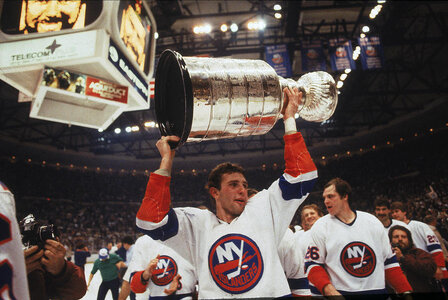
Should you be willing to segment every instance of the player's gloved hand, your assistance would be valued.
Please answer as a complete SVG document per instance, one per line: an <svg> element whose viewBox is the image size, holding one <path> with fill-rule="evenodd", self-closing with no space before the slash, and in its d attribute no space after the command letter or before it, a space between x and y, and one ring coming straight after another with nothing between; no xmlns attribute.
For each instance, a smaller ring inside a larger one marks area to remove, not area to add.
<svg viewBox="0 0 448 300"><path fill-rule="evenodd" d="M57 241L48 239L45 244L44 249L44 255L41 260L42 264L48 272L53 275L57 275L61 273L64 269L66 261L65 260L66 249L62 244Z"/></svg>
<svg viewBox="0 0 448 300"><path fill-rule="evenodd" d="M39 249L37 245L33 246L28 249L24 250L24 254L26 266L27 274L28 274L35 270L39 269L43 270L41 262L41 258L42 258L44 251Z"/></svg>
<svg viewBox="0 0 448 300"><path fill-rule="evenodd" d="M172 295L173 294L182 287L181 286L180 280L182 277L178 274L176 274L176 275L173 279L168 289L164 289L164 293L168 295Z"/></svg>

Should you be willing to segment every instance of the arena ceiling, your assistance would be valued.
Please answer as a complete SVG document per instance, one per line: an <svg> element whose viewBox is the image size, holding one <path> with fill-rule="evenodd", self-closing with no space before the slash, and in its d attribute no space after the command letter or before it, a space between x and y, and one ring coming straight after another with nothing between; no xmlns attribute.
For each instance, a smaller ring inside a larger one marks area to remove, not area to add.
<svg viewBox="0 0 448 300"><path fill-rule="evenodd" d="M339 103L334 116L324 123L312 123L299 120L298 124L314 155L328 155L381 143L432 128L444 127L447 122L448 41L448 1L386 1L376 19L369 19L370 10L377 5L377 1L236 1L232 0L210 1L189 0L167 1L151 1L151 8L157 23L158 36L156 52L158 56L164 49L173 49L186 56L202 55L263 59L265 45L287 44L293 61L293 77L297 79L302 75L300 65L300 46L303 41L323 40L324 49L328 49L328 38L344 37L353 41L355 47L363 25L369 25L371 34L380 35L383 45L386 66L378 70L363 71L358 59L356 69L351 72L340 90ZM155 119L153 102L150 110L124 113L108 128L102 132L92 129L29 118L30 104L17 102L18 92L6 83L0 82L0 155L39 155L49 160L53 157L72 155L100 159L137 161L158 159L159 155L154 143L160 136L157 128L144 128L142 123ZM223 156L246 159L255 153L278 155L282 150L283 125L279 122L270 132L261 136L220 140L184 145L176 153L187 162L207 158L221 160ZM250 31L245 27L248 21L260 17L268 23L264 31ZM214 28L210 34L195 35L192 29L194 25L209 22ZM123 128L131 125L139 125L142 129L137 133L114 134L115 127ZM239 24L238 33L221 32L218 27L225 22ZM273 7L277 3L281 4L282 19L275 19ZM331 71L328 60L328 71L337 79L341 73Z"/></svg>

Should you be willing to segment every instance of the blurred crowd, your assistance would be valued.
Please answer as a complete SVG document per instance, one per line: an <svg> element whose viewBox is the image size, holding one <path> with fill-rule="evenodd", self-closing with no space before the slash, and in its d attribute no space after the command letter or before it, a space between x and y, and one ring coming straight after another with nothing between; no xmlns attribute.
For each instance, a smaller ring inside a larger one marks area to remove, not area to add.
<svg viewBox="0 0 448 300"><path fill-rule="evenodd" d="M46 220L58 226L62 234L62 242L71 249L75 249L76 241L81 240L94 252L110 243L118 243L122 237L127 235L136 238L138 234L135 227L135 217L146 187L148 175L133 173L132 175L119 172L98 172L87 170L73 170L66 168L58 168L25 162L0 159L0 178L12 191L16 198L17 216L19 220L32 212L37 218ZM323 185L334 177L342 177L353 186L353 208L373 213L373 204L376 199L383 198L390 202L399 201L406 203L411 213L413 219L423 221L424 217L429 214L437 218L437 226L444 239L448 239L448 158L447 132L416 138L371 151L349 155L329 160L316 159L319 175L318 182L305 204L315 203L323 208L322 195ZM181 172L173 176L172 202L174 206L196 206L207 203L208 196L204 188L207 178L207 172ZM279 165L261 167L247 170L246 177L251 187L259 190L269 185L271 181L283 172L283 162L279 161Z"/></svg>

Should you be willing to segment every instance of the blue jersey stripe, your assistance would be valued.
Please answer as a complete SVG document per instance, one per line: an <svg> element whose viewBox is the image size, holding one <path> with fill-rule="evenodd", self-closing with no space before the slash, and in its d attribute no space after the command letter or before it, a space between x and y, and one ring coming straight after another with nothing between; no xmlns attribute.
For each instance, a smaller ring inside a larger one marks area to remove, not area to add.
<svg viewBox="0 0 448 300"><path fill-rule="evenodd" d="M167 224L153 230L146 230L137 226L137 229L141 232L153 238L151 239L164 241L174 236L178 233L179 228L179 224L177 216L173 209L170 209L170 210L167 215L168 215L168 219Z"/></svg>
<svg viewBox="0 0 448 300"><path fill-rule="evenodd" d="M441 250L441 248L440 244L433 244L431 245L427 245L427 248L428 252L431 252L435 250Z"/></svg>
<svg viewBox="0 0 448 300"><path fill-rule="evenodd" d="M301 278L297 279L288 279L288 283L291 290L298 289L309 289L309 282L307 278Z"/></svg>
<svg viewBox="0 0 448 300"><path fill-rule="evenodd" d="M309 262L305 262L305 273L306 273L309 267L313 265L315 265L319 266L324 267L324 264L320 264L312 261L307 261Z"/></svg>
<svg viewBox="0 0 448 300"><path fill-rule="evenodd" d="M398 263L398 261L395 255L393 256L392 257L385 260L384 265L386 266L394 263Z"/></svg>
<svg viewBox="0 0 448 300"><path fill-rule="evenodd" d="M193 293L188 293L186 294L175 294L164 296L150 296L150 298L148 299L155 300L164 300L168 299L172 300L181 299L187 297L192 297L193 295Z"/></svg>
<svg viewBox="0 0 448 300"><path fill-rule="evenodd" d="M282 196L284 200L299 199L303 197L305 195L311 192L317 179L318 178L316 178L309 180L296 183L289 183L284 177L284 175L282 175L279 180L279 185L280 189L282 192Z"/></svg>

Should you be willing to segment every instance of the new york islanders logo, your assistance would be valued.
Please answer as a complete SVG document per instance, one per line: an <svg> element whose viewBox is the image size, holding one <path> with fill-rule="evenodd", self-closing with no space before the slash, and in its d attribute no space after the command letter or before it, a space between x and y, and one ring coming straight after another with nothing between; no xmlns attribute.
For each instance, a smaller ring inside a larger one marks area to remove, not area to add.
<svg viewBox="0 0 448 300"><path fill-rule="evenodd" d="M175 260L170 257L165 255L161 255L157 264L156 270L154 271L152 276L151 279L153 283L159 286L164 286L170 283L176 275L178 272L178 268L176 263Z"/></svg>
<svg viewBox="0 0 448 300"><path fill-rule="evenodd" d="M340 258L343 268L351 275L357 277L366 277L372 274L376 266L376 256L373 250L366 244L362 242L356 241L352 242L345 246L341 252Z"/></svg>
<svg viewBox="0 0 448 300"><path fill-rule="evenodd" d="M209 253L209 269L213 279L218 286L224 291L233 294L238 294L246 292L250 290L256 286L263 274L263 260L259 249L255 242L246 236L238 234L228 234L217 240L212 246Z"/></svg>

